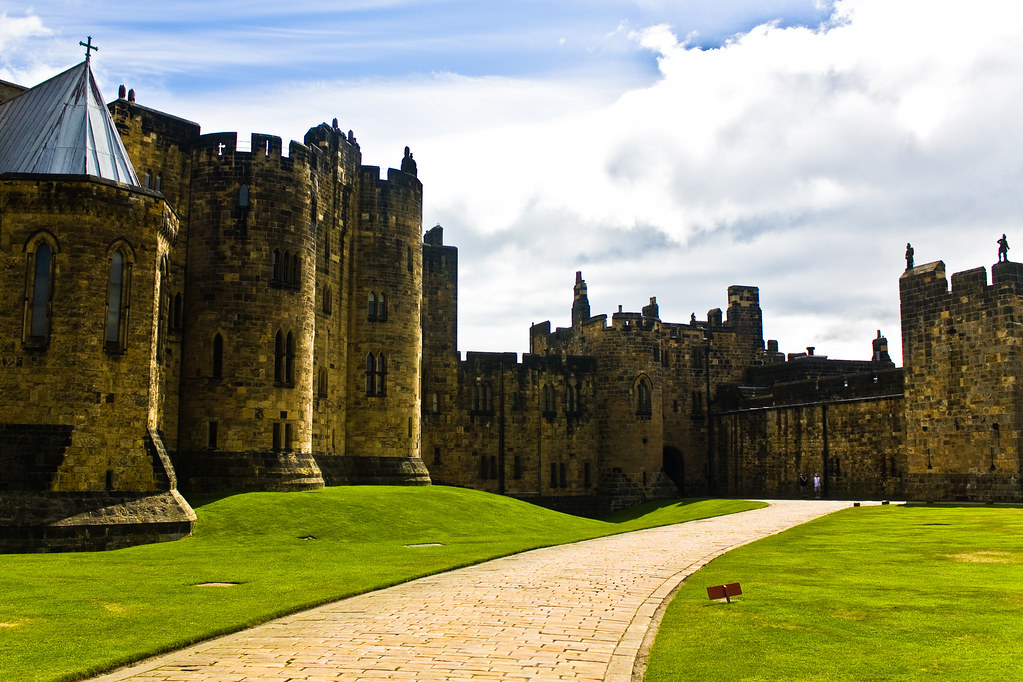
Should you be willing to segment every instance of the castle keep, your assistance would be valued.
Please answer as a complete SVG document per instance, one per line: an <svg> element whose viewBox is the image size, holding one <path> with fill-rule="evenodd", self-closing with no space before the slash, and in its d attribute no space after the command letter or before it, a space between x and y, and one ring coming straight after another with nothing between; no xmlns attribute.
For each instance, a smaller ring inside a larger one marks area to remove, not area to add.
<svg viewBox="0 0 1023 682"><path fill-rule="evenodd" d="M0 551L95 549L183 537L196 519L181 491L304 490L340 484L451 484L511 495L588 514L676 495L796 496L800 475L822 474L828 496L1021 502L1020 320L1023 315L1023 266L1003 261L993 266L990 285L983 268L953 275L949 289L942 262L908 268L900 279L904 368L895 368L880 331L867 361L840 361L808 352L786 355L763 337L759 290L751 286L729 286L726 306L685 322L662 321L655 297L639 311L592 315L582 272L576 274L567 327L532 325L528 354L459 352L457 342L458 254L438 226L422 234L422 186L409 148L395 170L363 165L357 138L334 123L314 126L300 143L258 133L241 143L234 133L203 134L197 124L137 104L131 91L104 105L87 60L31 89L0 82L0 436Z"/></svg>

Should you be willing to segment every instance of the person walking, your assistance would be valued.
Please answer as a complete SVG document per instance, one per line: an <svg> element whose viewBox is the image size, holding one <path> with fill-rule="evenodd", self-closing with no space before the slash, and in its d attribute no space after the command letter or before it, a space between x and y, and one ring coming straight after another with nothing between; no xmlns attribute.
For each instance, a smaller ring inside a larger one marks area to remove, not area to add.
<svg viewBox="0 0 1023 682"><path fill-rule="evenodd" d="M821 499L822 493L822 479L819 474L815 473L813 477L813 484L815 499Z"/></svg>

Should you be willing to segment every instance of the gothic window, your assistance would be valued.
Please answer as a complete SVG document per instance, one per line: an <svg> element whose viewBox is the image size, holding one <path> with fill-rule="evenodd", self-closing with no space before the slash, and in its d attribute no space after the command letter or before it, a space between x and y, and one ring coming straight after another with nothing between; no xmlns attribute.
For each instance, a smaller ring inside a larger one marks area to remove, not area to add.
<svg viewBox="0 0 1023 682"><path fill-rule="evenodd" d="M373 321L377 319L377 309L376 296L375 292L368 292L368 320Z"/></svg>
<svg viewBox="0 0 1023 682"><path fill-rule="evenodd" d="M127 327L130 297L131 268L132 264L126 248L123 244L115 247L110 256L104 343L106 351L110 353L123 353L127 347Z"/></svg>
<svg viewBox="0 0 1023 682"><path fill-rule="evenodd" d="M651 396L651 389L649 381L644 375L637 380L635 389L636 399L636 415L650 415L652 411Z"/></svg>
<svg viewBox="0 0 1023 682"><path fill-rule="evenodd" d="M284 370L284 381L289 386L293 386L295 381L295 355L294 338L292 332L287 333L285 345Z"/></svg>
<svg viewBox="0 0 1023 682"><path fill-rule="evenodd" d="M158 362L162 362L166 341L167 328L170 323L169 317L170 313L169 272L168 258L164 255L161 260L159 285L158 294L159 305L157 322L158 326L157 337L156 358Z"/></svg>
<svg viewBox="0 0 1023 682"><path fill-rule="evenodd" d="M569 384L566 393L566 411L570 414L576 414L580 411L579 404L579 391L576 386Z"/></svg>
<svg viewBox="0 0 1023 682"><path fill-rule="evenodd" d="M55 266L54 259L55 249L45 237L41 236L27 247L26 286L24 321L24 341L27 346L41 348L46 346L49 341L51 322L51 311Z"/></svg>
<svg viewBox="0 0 1023 682"><path fill-rule="evenodd" d="M380 292L377 299L378 300L377 309L377 316L378 320L382 321L386 320L387 316L387 309L385 295L383 292Z"/></svg>
<svg viewBox="0 0 1023 682"><path fill-rule="evenodd" d="M212 371L211 375L214 379L218 379L222 378L223 368L223 337L219 332L213 337L212 346Z"/></svg>
<svg viewBox="0 0 1023 682"><path fill-rule="evenodd" d="M375 356L371 353L366 356L366 392L367 396L373 396L375 389Z"/></svg>
<svg viewBox="0 0 1023 682"><path fill-rule="evenodd" d="M376 397L381 397L385 395L386 380L386 360L384 354L381 353L375 356L371 353L366 357L366 390L367 396Z"/></svg>
<svg viewBox="0 0 1023 682"><path fill-rule="evenodd" d="M376 396L385 396L386 360L384 354L380 353L377 357L376 368Z"/></svg>

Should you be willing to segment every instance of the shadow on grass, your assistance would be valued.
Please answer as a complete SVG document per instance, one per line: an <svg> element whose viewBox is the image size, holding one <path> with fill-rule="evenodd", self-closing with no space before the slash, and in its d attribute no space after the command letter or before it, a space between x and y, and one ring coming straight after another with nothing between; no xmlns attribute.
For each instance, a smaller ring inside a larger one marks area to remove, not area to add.
<svg viewBox="0 0 1023 682"><path fill-rule="evenodd" d="M708 498L686 498L682 499L671 499L655 500L643 503L637 506L614 512L600 519L610 523L624 523L632 521L658 510L673 508L679 508L703 501Z"/></svg>

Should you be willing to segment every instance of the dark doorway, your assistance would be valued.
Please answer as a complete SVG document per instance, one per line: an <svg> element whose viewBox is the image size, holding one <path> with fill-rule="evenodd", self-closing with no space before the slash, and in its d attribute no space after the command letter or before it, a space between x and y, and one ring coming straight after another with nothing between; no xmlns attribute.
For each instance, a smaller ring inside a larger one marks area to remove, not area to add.
<svg viewBox="0 0 1023 682"><path fill-rule="evenodd" d="M677 487L681 496L685 496L685 477L684 460L681 452L676 448L666 445L663 449L663 454L662 469L669 478Z"/></svg>

